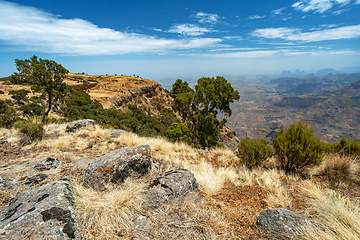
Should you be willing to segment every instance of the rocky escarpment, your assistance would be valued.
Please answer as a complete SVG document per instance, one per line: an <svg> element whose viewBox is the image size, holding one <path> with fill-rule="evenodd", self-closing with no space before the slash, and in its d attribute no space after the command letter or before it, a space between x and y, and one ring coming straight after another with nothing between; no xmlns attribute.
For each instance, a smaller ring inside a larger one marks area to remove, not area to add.
<svg viewBox="0 0 360 240"><path fill-rule="evenodd" d="M141 97L152 98L160 94L161 93L159 92L163 90L161 86L161 85L156 82L154 82L144 86L142 86L128 91L124 93L124 95L119 97L114 103L115 107L117 107L117 108L121 107L125 104L129 103L132 101L136 98Z"/></svg>

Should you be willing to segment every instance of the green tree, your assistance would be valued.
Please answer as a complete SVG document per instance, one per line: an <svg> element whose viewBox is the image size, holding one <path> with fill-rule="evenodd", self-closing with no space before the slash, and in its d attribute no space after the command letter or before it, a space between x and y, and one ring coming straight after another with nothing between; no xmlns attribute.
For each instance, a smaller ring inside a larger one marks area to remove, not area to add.
<svg viewBox="0 0 360 240"><path fill-rule="evenodd" d="M13 96L10 97L13 98L16 102L17 104L22 105L25 103L23 102L28 102L29 100L27 96L28 92L29 93L31 92L28 90L22 89L20 90L13 90L9 91L9 94Z"/></svg>
<svg viewBox="0 0 360 240"><path fill-rule="evenodd" d="M175 142L178 141L185 142L194 147L201 147L201 146L197 141L197 140L193 131L194 131L193 127L190 122L190 128L186 122L184 123L173 123L170 128L166 133L166 137L171 141Z"/></svg>
<svg viewBox="0 0 360 240"><path fill-rule="evenodd" d="M275 154L281 166L287 173L296 171L301 169L307 166L314 165L318 165L322 162L324 155L323 151L324 149L324 145L318 136L314 136L314 131L313 127L309 127L307 123L302 120L297 123L294 121L285 131L282 125L279 132L276 136L273 141L273 145L275 150Z"/></svg>
<svg viewBox="0 0 360 240"><path fill-rule="evenodd" d="M21 60L17 59L15 60L18 72L13 74L12 78L19 82L25 82L31 84L31 90L42 92L42 96L46 96L47 100L47 110L44 111L42 119L42 122L44 122L45 118L51 110L53 102L60 99L64 94L66 89L66 85L63 80L68 72L68 70L61 65L52 60L42 59L34 55L34 56L29 59Z"/></svg>
<svg viewBox="0 0 360 240"><path fill-rule="evenodd" d="M247 139L243 139L239 145L238 146L238 155L243 163L248 167L253 168L251 167L257 166L259 165L270 157L274 154L272 149L264 139L253 139L255 140Z"/></svg>
<svg viewBox="0 0 360 240"><path fill-rule="evenodd" d="M192 114L192 107L194 96L193 97L194 91L189 85L186 81L184 83L181 79L177 79L175 83L174 83L171 91L170 92L170 96L174 98L174 105L173 107L174 111L178 112L184 121L187 121L189 116Z"/></svg>
<svg viewBox="0 0 360 240"><path fill-rule="evenodd" d="M179 79L174 83L170 94L174 99L174 110L178 112L184 121L193 127L193 134L203 148L221 145L219 144L220 135L220 129L225 124L227 119L231 114L230 103L234 102L234 100L239 100L240 96L238 91L234 90L230 83L223 77L217 76L216 78L212 77L213 78L206 77L198 79L198 81L195 87L195 91L189 87L189 84ZM220 121L217 118L219 113L222 113L223 119L224 120Z"/></svg>

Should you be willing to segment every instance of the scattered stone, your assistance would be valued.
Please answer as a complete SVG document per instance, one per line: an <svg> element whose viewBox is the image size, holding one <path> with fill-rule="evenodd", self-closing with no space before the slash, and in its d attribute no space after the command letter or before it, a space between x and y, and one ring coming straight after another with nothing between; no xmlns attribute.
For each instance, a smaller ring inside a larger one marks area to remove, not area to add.
<svg viewBox="0 0 360 240"><path fill-rule="evenodd" d="M304 216L289 210L281 208L267 208L269 209L262 210L257 220L256 225L258 226L267 233L270 234L281 237L287 236L290 237L295 235L299 235L306 227L310 225L317 226L315 222L308 218Z"/></svg>
<svg viewBox="0 0 360 240"><path fill-rule="evenodd" d="M114 138L119 137L124 134L125 134L125 131L120 129L115 129L109 128L110 134L111 134L110 137Z"/></svg>
<svg viewBox="0 0 360 240"><path fill-rule="evenodd" d="M56 158L51 157L47 157L47 158L41 161L36 164L35 163L34 169L39 170L37 171L42 171L49 170L53 168L56 168L62 164L60 160Z"/></svg>
<svg viewBox="0 0 360 240"><path fill-rule="evenodd" d="M78 130L79 129L86 127L88 125L95 127L95 121L90 119L83 119L85 120L80 120L72 122L68 124L67 124L66 128L66 132L74 132Z"/></svg>
<svg viewBox="0 0 360 240"><path fill-rule="evenodd" d="M193 173L188 170L182 169L184 170L175 170L167 172L154 179L145 193L145 205L149 208L157 208L166 203L173 201L183 202L187 201L191 201L195 202L200 199L200 194L198 189L198 185Z"/></svg>
<svg viewBox="0 0 360 240"><path fill-rule="evenodd" d="M73 204L73 195L70 180L66 178L64 178L57 181L29 190L22 193L12 200L9 204L0 214L0 233L1 239L73 239L76 237L75 226L75 217L72 206Z"/></svg>
<svg viewBox="0 0 360 240"><path fill-rule="evenodd" d="M113 183L119 183L123 182L127 178L139 178L149 173L151 168L151 148L149 145L139 146L139 147L116 150L108 153L102 156L93 163L89 164L84 174L83 183L85 187L91 187L97 190L106 190L106 184Z"/></svg>

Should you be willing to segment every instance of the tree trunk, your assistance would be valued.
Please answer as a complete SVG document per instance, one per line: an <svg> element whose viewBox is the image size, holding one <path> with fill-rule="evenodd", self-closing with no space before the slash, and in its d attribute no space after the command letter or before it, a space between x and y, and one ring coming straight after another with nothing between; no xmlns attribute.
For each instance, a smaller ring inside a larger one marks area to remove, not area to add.
<svg viewBox="0 0 360 240"><path fill-rule="evenodd" d="M41 121L42 121L43 124L45 120L46 115L47 117L50 111L51 111L52 101L52 96L51 92L48 92L48 108L46 112L44 114Z"/></svg>

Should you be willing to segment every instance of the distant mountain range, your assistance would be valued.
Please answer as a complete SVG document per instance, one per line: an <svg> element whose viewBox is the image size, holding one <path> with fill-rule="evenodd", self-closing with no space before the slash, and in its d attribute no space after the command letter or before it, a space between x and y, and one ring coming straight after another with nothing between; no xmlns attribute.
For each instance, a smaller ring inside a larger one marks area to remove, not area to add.
<svg viewBox="0 0 360 240"><path fill-rule="evenodd" d="M319 77L314 75L295 78L280 78L273 80L268 84L247 84L245 90L240 88L241 84L236 85L241 94L241 98L239 102L233 104L233 114L228 122L229 127L235 131L240 139L247 137L250 138L262 138L271 143L282 123L286 128L294 120L304 119L314 126L315 133L322 139L328 142L334 142L345 136L352 139L360 139L360 74L336 74Z"/></svg>

